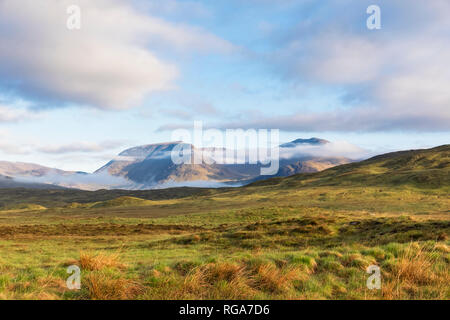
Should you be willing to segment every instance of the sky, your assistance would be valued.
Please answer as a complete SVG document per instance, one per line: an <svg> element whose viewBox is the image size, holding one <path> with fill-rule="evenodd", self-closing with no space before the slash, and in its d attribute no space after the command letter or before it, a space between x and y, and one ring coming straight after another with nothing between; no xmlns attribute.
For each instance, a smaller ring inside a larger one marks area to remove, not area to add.
<svg viewBox="0 0 450 320"><path fill-rule="evenodd" d="M450 25L448 0L320 0L217 0L213 1L179 0L67 0L0 0L0 160L30 162L63 169L93 172L128 147L170 141L173 131L179 128L192 128L194 121L202 121L206 127L221 129L279 129L282 142L303 138L316 137L355 144L373 154L399 150L431 147L450 143ZM365 10L374 3L381 9L381 29L368 30L366 22L370 15ZM69 29L66 24L74 12L66 12L72 4L80 9L80 29Z"/></svg>

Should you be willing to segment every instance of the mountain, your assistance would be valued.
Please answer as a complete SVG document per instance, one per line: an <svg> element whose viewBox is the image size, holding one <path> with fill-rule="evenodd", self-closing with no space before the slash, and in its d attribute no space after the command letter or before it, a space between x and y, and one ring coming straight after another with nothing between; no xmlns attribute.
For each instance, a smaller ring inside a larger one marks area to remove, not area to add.
<svg viewBox="0 0 450 320"><path fill-rule="evenodd" d="M204 163L200 164L174 164L171 158L172 151L180 142L154 144L131 148L121 152L117 158L111 161L95 172L97 174L105 172L109 173L110 175L123 177L139 185L146 186L153 186L170 184L174 184L192 181L202 181L229 182L238 181L252 177L256 168L249 167L244 170L239 170L233 165L221 165L217 164L209 165ZM187 149L190 148L192 155L197 152L201 152L201 149L197 149L192 145L186 145Z"/></svg>
<svg viewBox="0 0 450 320"><path fill-rule="evenodd" d="M329 141L322 139L316 138L312 137L314 138L306 139L297 139L291 142L280 145L280 147L285 148L291 148L303 145L322 145L330 143Z"/></svg>
<svg viewBox="0 0 450 320"><path fill-rule="evenodd" d="M134 183L141 188L177 186L186 185L195 186L241 185L260 179L266 179L268 176L260 176L261 164L220 164L216 163L210 164L174 164L171 158L172 150L182 142L171 142L167 143L153 144L130 148L120 153L116 159L112 160L95 172L96 174L107 173L113 176L122 177ZM330 143L326 140L311 137L311 139L298 139L288 143L280 145L280 167L277 176L286 176L303 172L317 172L334 166L351 162L349 158L341 157L314 156L307 153L302 153L301 149L290 150L295 148L305 146L317 147ZM191 156L198 152L220 150L218 149L198 149L189 144L185 144L186 148L191 150Z"/></svg>

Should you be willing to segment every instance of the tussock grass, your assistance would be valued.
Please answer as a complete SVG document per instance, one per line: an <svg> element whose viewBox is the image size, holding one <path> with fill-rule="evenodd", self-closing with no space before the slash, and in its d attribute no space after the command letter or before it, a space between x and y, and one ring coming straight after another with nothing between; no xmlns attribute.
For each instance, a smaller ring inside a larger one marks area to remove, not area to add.
<svg viewBox="0 0 450 320"><path fill-rule="evenodd" d="M183 276L180 274L161 274L153 275L158 279L153 279L155 285L148 289L146 297L157 298L163 299L176 297L178 299L228 299L232 300L241 299L254 299L260 297L265 297L273 295L284 295L294 290L295 282L306 278L307 276L300 268L293 266L281 268L272 263L263 263L255 264L251 261L245 262L225 262L209 263L193 268L187 275Z"/></svg>
<svg viewBox="0 0 450 320"><path fill-rule="evenodd" d="M435 299L448 299L450 292L450 271L448 261L442 263L442 256L438 250L449 246L442 244L437 244L433 246L415 243L412 243L403 250L395 261L389 265L390 272L386 272L387 280L383 286L382 291L383 297L387 299L404 299L408 297L416 299L426 299L432 297Z"/></svg>
<svg viewBox="0 0 450 320"><path fill-rule="evenodd" d="M108 254L102 253L97 253L97 254L90 252L81 252L79 261L80 267L83 270L95 271L96 270L101 270L105 268L123 268L126 266L120 262L119 253Z"/></svg>
<svg viewBox="0 0 450 320"><path fill-rule="evenodd" d="M394 269L394 275L399 281L417 284L429 284L435 282L437 279L436 274L431 271L436 259L433 255L433 251L430 252L426 251L423 247L415 243L410 245L409 245L400 257Z"/></svg>
<svg viewBox="0 0 450 320"><path fill-rule="evenodd" d="M291 266L280 269L271 264L263 264L254 269L255 277L255 287L263 291L267 291L273 293L283 293L288 291L292 288L294 280L298 280L302 279L302 272L305 271L293 266Z"/></svg>
<svg viewBox="0 0 450 320"><path fill-rule="evenodd" d="M183 295L198 297L202 299L221 299L221 297L228 299L246 299L251 298L253 291L249 285L252 280L252 278L244 267L234 263L224 262L220 263L210 263L193 269L184 280L183 286L181 290Z"/></svg>
<svg viewBox="0 0 450 320"><path fill-rule="evenodd" d="M83 282L87 289L89 299L98 300L120 300L135 299L138 295L142 293L143 288L141 284L133 280L122 278L111 278L111 276L102 272L93 272L85 276Z"/></svg>

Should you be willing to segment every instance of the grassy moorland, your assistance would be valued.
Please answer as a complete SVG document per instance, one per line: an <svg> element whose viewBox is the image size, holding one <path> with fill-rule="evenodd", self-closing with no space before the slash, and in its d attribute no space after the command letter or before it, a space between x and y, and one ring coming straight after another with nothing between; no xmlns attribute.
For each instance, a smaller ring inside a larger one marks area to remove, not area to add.
<svg viewBox="0 0 450 320"><path fill-rule="evenodd" d="M184 188L154 191L107 191L89 192L65 190L0 190L0 298L7 299L450 299L450 145L433 149L389 154L362 162L337 167L318 173L266 180L242 188L209 190ZM67 266L74 264L81 268L81 290L70 291L66 286ZM366 285L368 265L377 265L381 268L382 285L380 290L369 290Z"/></svg>

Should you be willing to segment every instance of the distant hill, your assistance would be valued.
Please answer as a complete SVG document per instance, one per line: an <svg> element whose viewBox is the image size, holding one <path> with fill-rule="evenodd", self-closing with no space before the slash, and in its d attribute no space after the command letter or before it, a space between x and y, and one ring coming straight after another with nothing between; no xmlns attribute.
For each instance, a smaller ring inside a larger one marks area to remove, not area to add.
<svg viewBox="0 0 450 320"><path fill-rule="evenodd" d="M17 180L12 177L1 175L0 176L0 189L3 188L17 188L38 189L65 189L62 187L50 184L39 183L35 183L18 180Z"/></svg>
<svg viewBox="0 0 450 320"><path fill-rule="evenodd" d="M294 175L283 179L277 178L256 182L250 185L251 187L268 185L281 187L322 186L364 186L381 185L394 186L407 185L420 188L431 188L450 187L450 145L444 145L442 146L430 149L403 151L390 153L377 156L364 161L337 166L317 173Z"/></svg>
<svg viewBox="0 0 450 320"><path fill-rule="evenodd" d="M54 168L52 168L33 163L17 162L0 161L0 188L28 188L51 189L56 189L60 187L65 188L76 188L80 186L76 181L80 180L80 177L84 177L89 174L84 172L72 171L66 171ZM75 183L70 182L75 180Z"/></svg>
<svg viewBox="0 0 450 320"><path fill-rule="evenodd" d="M32 163L16 162L0 161L0 175L8 176L13 177L40 177L51 174L58 175L68 175L75 174L76 172L60 170L61 169L52 168Z"/></svg>

